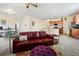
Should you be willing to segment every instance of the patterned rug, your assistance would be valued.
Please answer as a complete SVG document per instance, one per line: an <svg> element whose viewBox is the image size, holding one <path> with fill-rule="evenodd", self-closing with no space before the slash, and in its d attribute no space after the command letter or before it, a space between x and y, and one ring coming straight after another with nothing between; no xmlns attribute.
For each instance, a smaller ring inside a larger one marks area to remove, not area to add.
<svg viewBox="0 0 79 59"><path fill-rule="evenodd" d="M31 50L29 51L27 51L16 53L16 56L30 56L30 54ZM57 54L57 56L63 56L63 53L58 50L59 49L53 48Z"/></svg>

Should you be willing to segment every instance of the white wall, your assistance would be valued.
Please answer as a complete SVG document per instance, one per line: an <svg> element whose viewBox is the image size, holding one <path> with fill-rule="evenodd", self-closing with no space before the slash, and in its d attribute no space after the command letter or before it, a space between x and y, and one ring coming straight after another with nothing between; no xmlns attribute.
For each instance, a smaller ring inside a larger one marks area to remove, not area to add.
<svg viewBox="0 0 79 59"><path fill-rule="evenodd" d="M45 20L40 20L42 19L35 18L31 16L24 16L20 21L20 32L29 31L37 31L44 30L45 26L45 22L46 24ZM32 26L32 22L34 22L34 26Z"/></svg>
<svg viewBox="0 0 79 59"><path fill-rule="evenodd" d="M24 17L19 20L20 22L20 27L19 31L28 31L29 29L29 17L27 16L25 17ZM25 25L26 23L26 27Z"/></svg>
<svg viewBox="0 0 79 59"><path fill-rule="evenodd" d="M70 32L70 29L71 23L73 19L73 16L67 16L67 17L63 17L63 29L64 34L68 34L69 36ZM64 18L66 18L66 20L64 20Z"/></svg>
<svg viewBox="0 0 79 59"><path fill-rule="evenodd" d="M14 16L4 13L0 13L0 26L2 26L7 27L5 26L15 28L16 21ZM1 20L3 20L1 19L6 20L6 25L1 25Z"/></svg>

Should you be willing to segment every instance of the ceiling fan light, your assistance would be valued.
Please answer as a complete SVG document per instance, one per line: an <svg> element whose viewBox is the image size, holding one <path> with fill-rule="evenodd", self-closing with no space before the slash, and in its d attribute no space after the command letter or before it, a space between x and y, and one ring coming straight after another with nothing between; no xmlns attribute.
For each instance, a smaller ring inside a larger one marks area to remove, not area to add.
<svg viewBox="0 0 79 59"><path fill-rule="evenodd" d="M29 6L26 6L26 8L29 8Z"/></svg>
<svg viewBox="0 0 79 59"><path fill-rule="evenodd" d="M8 14L13 14L13 12L14 11L10 10L9 9Z"/></svg>
<svg viewBox="0 0 79 59"><path fill-rule="evenodd" d="M13 11L12 10L8 10L8 14L13 14Z"/></svg>
<svg viewBox="0 0 79 59"><path fill-rule="evenodd" d="M13 10L7 9L9 10L5 10L3 11L9 14L13 14L15 12Z"/></svg>

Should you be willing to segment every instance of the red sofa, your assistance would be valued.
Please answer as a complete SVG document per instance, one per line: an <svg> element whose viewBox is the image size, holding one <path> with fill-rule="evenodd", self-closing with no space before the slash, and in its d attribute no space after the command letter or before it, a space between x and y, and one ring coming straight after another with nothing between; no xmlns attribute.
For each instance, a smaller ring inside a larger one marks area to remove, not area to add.
<svg viewBox="0 0 79 59"><path fill-rule="evenodd" d="M51 36L45 33L45 31L36 31L32 32L21 32L20 35L27 35L27 40L21 41L16 37L13 39L13 53L22 52L20 51L30 50L36 46L41 45L52 45L54 42L54 38ZM37 35L38 34L40 35Z"/></svg>

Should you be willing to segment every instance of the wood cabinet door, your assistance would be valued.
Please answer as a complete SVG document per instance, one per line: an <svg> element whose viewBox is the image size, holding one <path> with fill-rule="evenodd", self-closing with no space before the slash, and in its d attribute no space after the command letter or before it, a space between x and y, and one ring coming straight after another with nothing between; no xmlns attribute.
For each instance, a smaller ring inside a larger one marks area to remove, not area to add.
<svg viewBox="0 0 79 59"><path fill-rule="evenodd" d="M59 34L63 34L63 27L59 29Z"/></svg>

